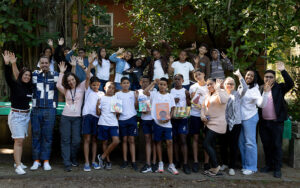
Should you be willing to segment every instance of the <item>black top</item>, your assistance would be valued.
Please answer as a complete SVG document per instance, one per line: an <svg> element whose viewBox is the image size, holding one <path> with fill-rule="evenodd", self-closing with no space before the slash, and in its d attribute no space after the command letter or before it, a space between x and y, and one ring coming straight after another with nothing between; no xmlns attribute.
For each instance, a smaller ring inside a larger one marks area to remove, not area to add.
<svg viewBox="0 0 300 188"><path fill-rule="evenodd" d="M5 78L7 83L10 88L10 95L11 107L17 109L26 110L30 108L29 105L30 100L31 102L32 94L31 83L27 83L27 84L17 80L14 80L12 77L12 71L10 66L9 65L5 65Z"/></svg>

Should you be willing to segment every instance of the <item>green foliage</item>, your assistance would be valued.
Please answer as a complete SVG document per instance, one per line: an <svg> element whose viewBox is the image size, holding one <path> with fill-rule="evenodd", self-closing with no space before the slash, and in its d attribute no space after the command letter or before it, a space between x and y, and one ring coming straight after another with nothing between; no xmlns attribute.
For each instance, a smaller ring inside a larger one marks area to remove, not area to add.
<svg viewBox="0 0 300 188"><path fill-rule="evenodd" d="M85 33L84 40L86 45L85 48L89 51L97 50L100 46L104 46L102 47L108 48L112 45L111 44L113 37L108 34L105 29L105 28L97 26L96 24L93 24L93 19L98 20L102 23L104 24L108 24L109 26L110 18L107 14L106 8L98 5L99 4L88 3L91 1L89 0L84 0L84 8L83 12L84 20L84 25L88 27L88 31Z"/></svg>
<svg viewBox="0 0 300 188"><path fill-rule="evenodd" d="M0 3L0 32L1 30L0 39L0 48L7 44L11 43L15 46L21 45L23 44L29 47L37 46L45 42L49 38L55 38L57 35L57 33L49 33L45 32L41 35L37 36L34 29L41 28L46 26L42 21L37 19L35 15L33 14L33 10L38 10L41 4L38 2L32 0L28 0L20 2L18 2L11 0L2 0ZM32 15L31 18L28 14Z"/></svg>
<svg viewBox="0 0 300 188"><path fill-rule="evenodd" d="M300 6L299 1L293 0L273 0L265 1L243 0L226 0L222 1L218 0L180 0L176 1L168 0L131 0L129 4L130 8L128 12L130 19L128 26L132 28L135 36L139 41L139 45L142 49L148 42L155 45L159 40L163 39L173 43L177 43L182 35L192 22L196 27L200 38L209 37L214 47L221 48L227 48L227 54L232 59L236 66L243 69L256 61L258 57L264 58L269 62L273 63L277 60L281 60L280 52L295 46L296 43L300 43L299 27L300 23ZM299 67L299 60L295 63Z"/></svg>

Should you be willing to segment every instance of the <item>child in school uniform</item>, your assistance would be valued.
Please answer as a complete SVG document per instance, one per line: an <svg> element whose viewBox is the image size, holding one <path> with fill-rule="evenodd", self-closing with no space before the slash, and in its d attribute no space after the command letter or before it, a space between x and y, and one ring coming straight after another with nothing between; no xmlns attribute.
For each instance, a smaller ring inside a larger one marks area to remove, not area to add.
<svg viewBox="0 0 300 188"><path fill-rule="evenodd" d="M123 161L124 160L123 164L121 166L122 170L128 166L127 153L128 148L128 144L129 142L129 146L132 164L132 168L136 171L138 170L135 157L135 138L138 134L137 125L137 116L136 118L137 113L136 110L138 106L138 92L131 91L129 90L130 86L130 82L128 78L127 77L123 77L122 79L121 77L121 84L122 90L116 93L117 98L122 101L122 112L120 113L119 120L119 130L120 136L122 139Z"/></svg>
<svg viewBox="0 0 300 188"><path fill-rule="evenodd" d="M96 158L97 150L97 126L99 118L99 117L96 113L96 106L97 102L104 94L103 92L99 91L100 83L101 83L99 79L95 76L93 76L90 80L90 85L85 92L85 99L84 106L82 112L83 119L82 128L82 133L84 137L84 154L85 160L84 171L91 171L91 169L89 161L89 152L90 142L92 142L92 165L94 169L100 169L99 164L95 162Z"/></svg>
<svg viewBox="0 0 300 188"><path fill-rule="evenodd" d="M155 123L153 128L154 140L156 143L158 158L159 159L158 172L164 172L164 165L162 159L162 148L161 144L162 140L166 140L168 157L169 162L168 171L175 175L179 174L173 163L173 152L172 129L172 125L170 121L172 115L174 111L175 105L175 101L172 95L167 92L168 85L168 81L165 77L160 79L157 79L148 86L144 91L144 95L150 96L152 108L151 113L153 119ZM150 89L156 84L158 84L159 91L149 93Z"/></svg>
<svg viewBox="0 0 300 188"><path fill-rule="evenodd" d="M188 160L188 150L187 146L186 139L188 132L188 119L186 118L172 118L171 122L172 124L173 139L174 145L173 143L176 162L176 168L180 168L179 155L179 149L180 147L183 155L183 170L185 174L190 174L191 172L190 168L187 162ZM182 74L176 74L174 77L174 88L171 89L170 94L174 97L175 101L176 107L185 107L190 106L190 95L188 91L184 88L183 89L182 83L184 82Z"/></svg>
<svg viewBox="0 0 300 188"><path fill-rule="evenodd" d="M200 131L204 132L204 125L200 118L201 114L201 107L205 99L205 97L208 93L208 91L205 79L205 73L200 69L198 69L193 72L194 78L197 82L191 86L189 92L191 96L191 114L190 119L189 134L192 135L193 139L193 154L194 162L192 166L192 171L196 173L199 171L198 152L199 139ZM204 150L204 170L208 170L210 168L209 165L209 159L208 155Z"/></svg>
<svg viewBox="0 0 300 188"><path fill-rule="evenodd" d="M106 94L102 98L98 100L96 109L97 113L97 115L100 115L98 123L98 139L102 141L103 150L103 154L102 155L98 155L99 164L100 168L104 168L108 170L112 169L111 161L110 160L109 155L115 148L119 143L120 142L119 137L119 129L117 117L116 113L111 111L111 107L112 103L116 98L115 93L115 84L112 82L107 82L104 88ZM108 140L112 138L112 142L108 145ZM103 163L106 158L106 164Z"/></svg>
<svg viewBox="0 0 300 188"><path fill-rule="evenodd" d="M146 146L145 144L146 156L146 164L141 168L140 172L143 173L154 172L157 170L156 161L156 149L155 144L154 144L152 139L153 131L153 127L154 123L153 119L151 115L151 111L145 111L147 112L142 112L141 117L141 124L143 132L145 136ZM148 96L144 95L144 91L150 84L150 77L146 76L142 76L140 80L141 89L138 90L139 94L138 99L139 103L143 102L146 103L146 101L150 103L150 96ZM154 92L158 91L156 90L153 85L153 88L151 88L150 92ZM153 155L152 161L152 164L150 163L151 159L151 151Z"/></svg>

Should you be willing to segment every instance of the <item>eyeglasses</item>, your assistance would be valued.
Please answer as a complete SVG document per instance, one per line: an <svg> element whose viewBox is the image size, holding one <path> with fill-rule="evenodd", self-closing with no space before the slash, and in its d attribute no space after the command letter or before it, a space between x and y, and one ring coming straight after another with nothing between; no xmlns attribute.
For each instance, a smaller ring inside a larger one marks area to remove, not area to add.
<svg viewBox="0 0 300 188"><path fill-rule="evenodd" d="M272 76L263 76L266 78L271 79L275 78Z"/></svg>

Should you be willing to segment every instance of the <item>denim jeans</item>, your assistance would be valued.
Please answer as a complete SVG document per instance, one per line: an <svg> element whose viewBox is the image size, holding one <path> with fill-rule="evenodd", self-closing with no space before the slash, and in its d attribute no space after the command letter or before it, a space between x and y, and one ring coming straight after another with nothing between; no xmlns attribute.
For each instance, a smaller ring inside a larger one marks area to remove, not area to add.
<svg viewBox="0 0 300 188"><path fill-rule="evenodd" d="M219 134L213 131L208 128L206 128L204 141L203 142L203 146L206 152L208 153L209 157L212 167L213 168L214 168L218 167L217 156L215 148L216 138L218 135Z"/></svg>
<svg viewBox="0 0 300 188"><path fill-rule="evenodd" d="M104 89L105 85L108 81L109 80L104 80L100 79L100 84L101 82L99 89L99 91L103 91L104 93Z"/></svg>
<svg viewBox="0 0 300 188"><path fill-rule="evenodd" d="M55 108L33 108L31 114L32 136L32 154L33 160L48 160L50 159L52 143L53 135L53 129L55 124L56 110Z"/></svg>
<svg viewBox="0 0 300 188"><path fill-rule="evenodd" d="M63 116L62 114L60 124L61 145L61 153L64 163L65 166L71 166L72 162L78 161L77 160L77 154L80 147L81 135L81 117L77 117Z"/></svg>
<svg viewBox="0 0 300 188"><path fill-rule="evenodd" d="M244 169L250 170L256 172L257 170L257 150L256 135L256 131L257 123L259 119L258 114L255 115L247 120L243 120L242 122L242 126L239 139L239 145L241 156L243 170Z"/></svg>

